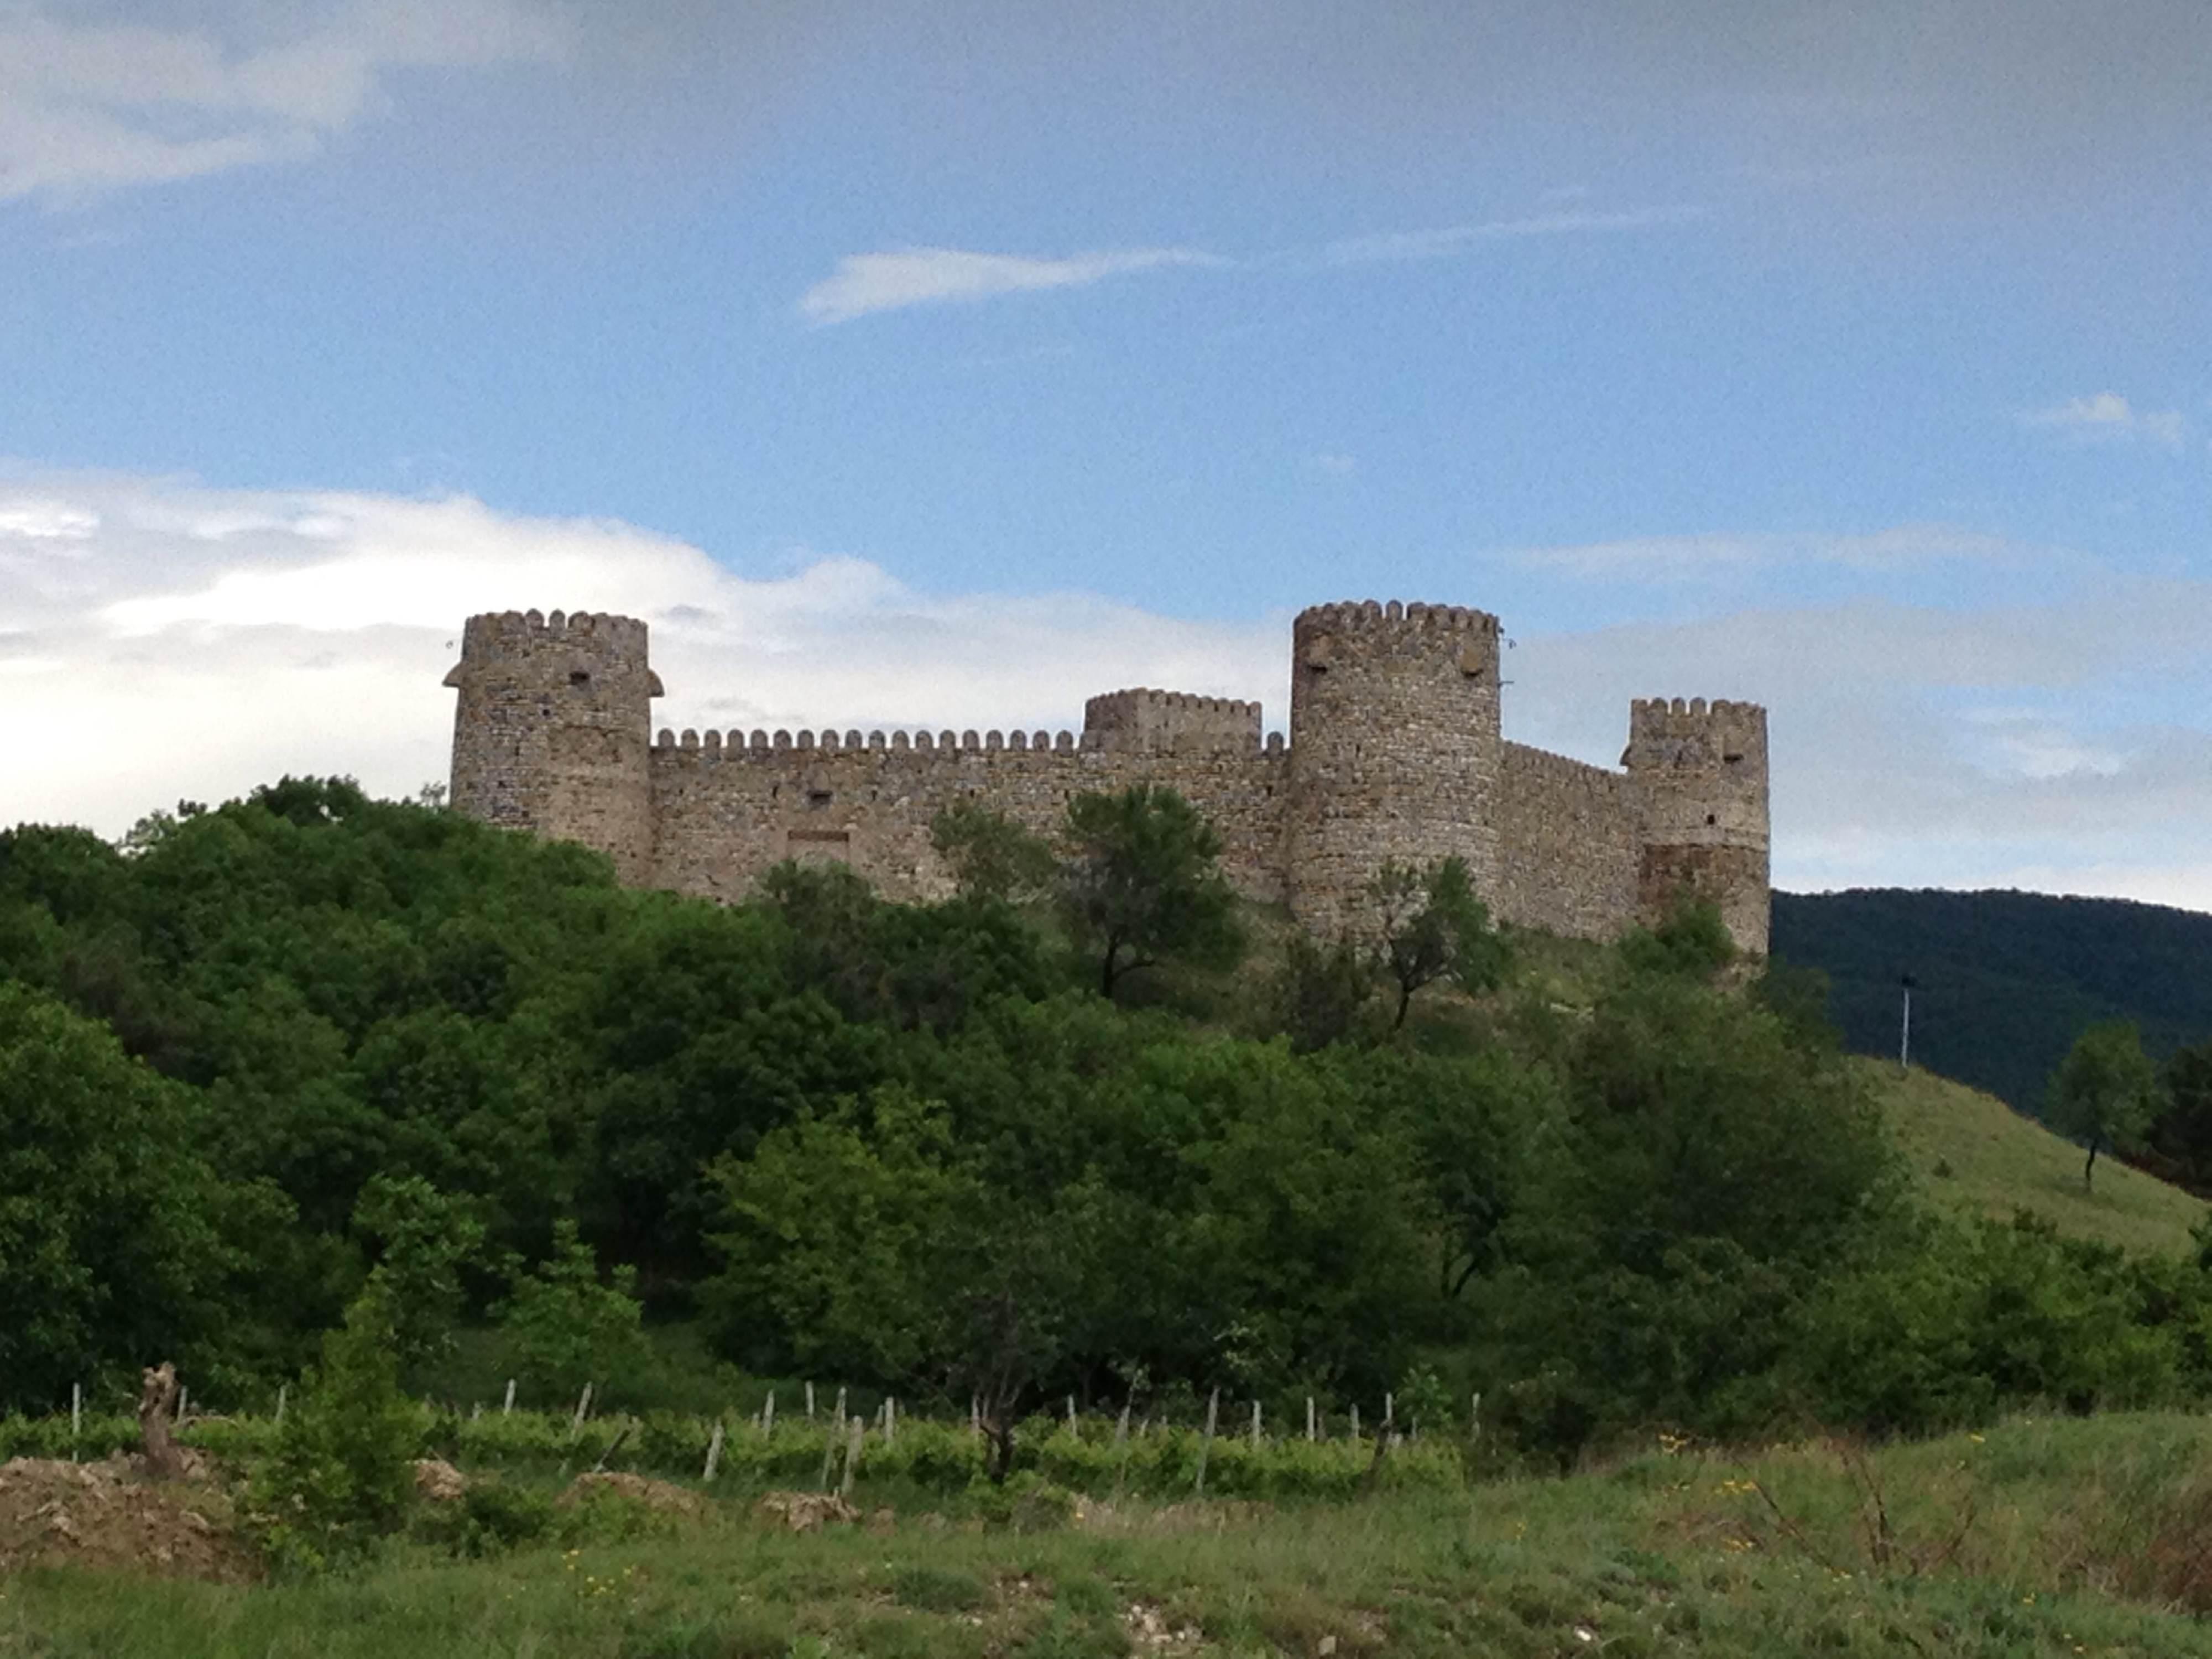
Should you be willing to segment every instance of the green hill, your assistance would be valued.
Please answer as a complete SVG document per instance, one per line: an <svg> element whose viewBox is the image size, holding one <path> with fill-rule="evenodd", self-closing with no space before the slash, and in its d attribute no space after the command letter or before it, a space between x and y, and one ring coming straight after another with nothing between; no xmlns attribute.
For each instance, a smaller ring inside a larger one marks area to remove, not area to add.
<svg viewBox="0 0 2212 1659"><path fill-rule="evenodd" d="M2022 1111L2039 1110L2049 1076L2083 1026L2115 1017L2136 1020L2154 1056L2212 1038L2212 915L2118 900L2060 897L2021 892L1859 890L1825 895L1774 894L1771 947L1776 958L1826 973L1832 983L1831 1011L1852 1052L1892 1057L1897 1052L1900 975L1914 976L1913 1059L1933 1072L1986 1091Z"/></svg>
<svg viewBox="0 0 2212 1659"><path fill-rule="evenodd" d="M2142 1250L2172 1254L2194 1249L2189 1230L2206 1214L2206 1206L2181 1190L2116 1161L2099 1160L2093 1188L2084 1190L2081 1149L2013 1110L1996 1097L1917 1068L1901 1076L1893 1063L1869 1060L1891 1127L1922 1189L1935 1202L1965 1212L2004 1218L2022 1208L2045 1217L2066 1233Z"/></svg>

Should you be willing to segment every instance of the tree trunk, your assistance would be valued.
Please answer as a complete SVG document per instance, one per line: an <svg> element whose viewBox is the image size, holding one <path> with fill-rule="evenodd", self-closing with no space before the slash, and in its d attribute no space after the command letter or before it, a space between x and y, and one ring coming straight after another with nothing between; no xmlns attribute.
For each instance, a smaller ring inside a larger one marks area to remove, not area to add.
<svg viewBox="0 0 2212 1659"><path fill-rule="evenodd" d="M157 1480L181 1479L186 1472L183 1453L172 1438L171 1424L179 1393L173 1364L166 1362L157 1368L146 1368L142 1374L142 1395L138 1408L143 1451L149 1476Z"/></svg>
<svg viewBox="0 0 2212 1659"><path fill-rule="evenodd" d="M2094 1166L2098 1149L2098 1141L2094 1137L2089 1143L2088 1153L2084 1168L2084 1177L2085 1191L2093 1191L2092 1179Z"/></svg>

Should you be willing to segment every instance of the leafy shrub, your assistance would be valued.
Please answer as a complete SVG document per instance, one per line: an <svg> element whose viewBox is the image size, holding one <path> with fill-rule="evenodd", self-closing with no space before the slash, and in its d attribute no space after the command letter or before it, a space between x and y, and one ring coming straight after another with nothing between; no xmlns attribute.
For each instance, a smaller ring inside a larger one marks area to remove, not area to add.
<svg viewBox="0 0 2212 1659"><path fill-rule="evenodd" d="M556 1514L550 1498L544 1492L481 1477L471 1481L460 1500L422 1507L413 1531L422 1540L448 1548L457 1557L471 1559L484 1559L544 1538L553 1528Z"/></svg>
<svg viewBox="0 0 2212 1659"><path fill-rule="evenodd" d="M411 1462L421 1440L422 1417L398 1391L392 1316L387 1287L374 1273L362 1295L348 1308L343 1326L325 1334L320 1367L306 1380L300 1404L277 1431L273 1454L250 1486L248 1512L273 1565L283 1570L313 1571L360 1556L400 1524L414 1496Z"/></svg>

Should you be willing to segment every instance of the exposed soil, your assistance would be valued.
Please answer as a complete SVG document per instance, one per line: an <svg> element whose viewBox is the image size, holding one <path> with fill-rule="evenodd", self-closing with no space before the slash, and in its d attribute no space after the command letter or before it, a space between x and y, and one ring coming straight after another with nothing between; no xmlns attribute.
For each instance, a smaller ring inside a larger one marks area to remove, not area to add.
<svg viewBox="0 0 2212 1659"><path fill-rule="evenodd" d="M147 1481L125 1461L79 1465L57 1460L19 1459L0 1465L0 1573L66 1565L224 1582L244 1582L259 1576L256 1554L233 1534L228 1496L212 1484Z"/></svg>
<svg viewBox="0 0 2212 1659"><path fill-rule="evenodd" d="M837 1494L783 1492L769 1493L759 1501L756 1510L763 1518L799 1533L815 1531L831 1524L852 1524L860 1520L860 1511Z"/></svg>

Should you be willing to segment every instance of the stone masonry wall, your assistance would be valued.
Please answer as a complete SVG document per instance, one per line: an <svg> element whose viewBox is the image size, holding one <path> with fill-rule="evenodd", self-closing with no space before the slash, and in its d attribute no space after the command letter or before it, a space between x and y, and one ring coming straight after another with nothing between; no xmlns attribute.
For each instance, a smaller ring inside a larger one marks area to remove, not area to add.
<svg viewBox="0 0 2212 1659"><path fill-rule="evenodd" d="M1121 747L1092 733L945 733L754 732L662 734L651 754L656 821L656 885L728 901L743 897L766 870L786 858L846 863L894 899L935 898L950 891L950 878L929 843L929 823L939 810L972 797L1041 835L1056 835L1073 794L1153 782L1176 788L1208 817L1224 840L1224 872L1245 896L1266 902L1283 897L1279 818L1286 764L1282 742L1157 754Z"/></svg>
<svg viewBox="0 0 2212 1659"><path fill-rule="evenodd" d="M1636 919L1638 886L1638 805L1628 776L1510 741L1504 744L1495 803L1499 836L1499 873L1486 896L1499 921L1579 938L1602 939L1615 936Z"/></svg>
<svg viewBox="0 0 2212 1659"><path fill-rule="evenodd" d="M931 819L945 806L972 799L1047 836L1058 834L1073 794L1151 783L1176 789L1212 821L1224 841L1224 872L1251 899L1285 903L1305 927L1326 936L1359 923L1361 892L1382 862L1464 858L1480 892L1502 921L1600 939L1663 910L1684 887L1715 900L1740 947L1763 953L1768 940L1769 833L1766 712L1753 703L1653 699L1633 703L1622 773L1503 742L1498 726L1498 618L1461 607L1367 601L1311 607L1294 623L1291 738L1262 737L1259 704L1141 689L1091 698L1084 733L686 732L649 739L650 700L662 690L647 661L646 624L623 617L505 612L471 617L449 684L458 689L451 799L468 816L590 845L611 854L621 880L727 901L744 897L769 868L787 858L846 863L896 899L941 896L951 884L927 839Z"/></svg>

